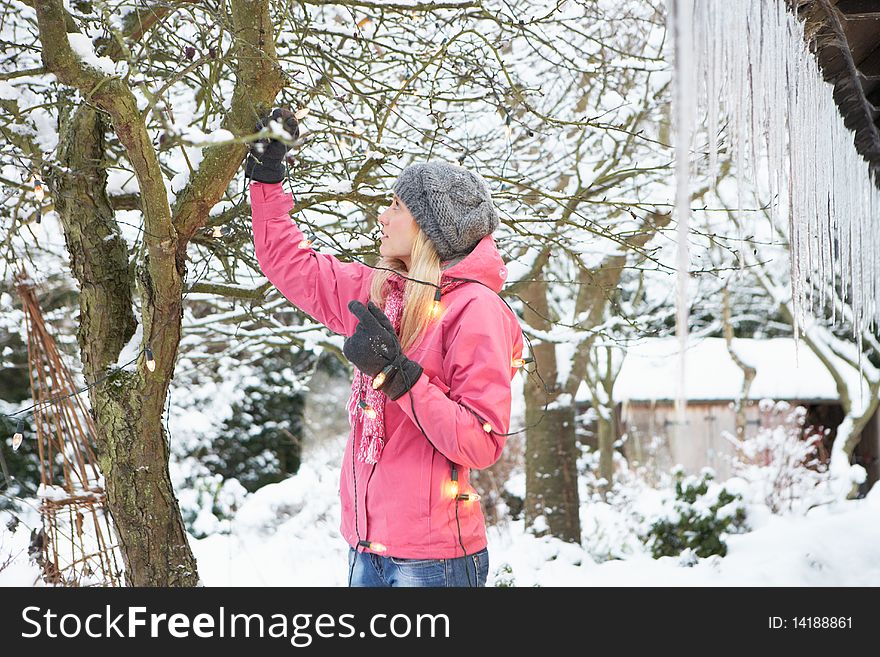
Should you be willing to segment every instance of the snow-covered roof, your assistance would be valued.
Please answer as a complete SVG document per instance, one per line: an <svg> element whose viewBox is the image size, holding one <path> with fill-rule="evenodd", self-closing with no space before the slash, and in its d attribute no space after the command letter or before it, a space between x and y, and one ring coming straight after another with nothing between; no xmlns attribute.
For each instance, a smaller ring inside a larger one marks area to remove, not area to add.
<svg viewBox="0 0 880 657"><path fill-rule="evenodd" d="M797 363L794 340L790 338L758 339L735 339L733 346L740 359L757 370L749 392L749 399L767 398L793 400L838 401L839 397L834 381L826 368L802 340L798 346ZM639 400L671 400L675 397L679 355L677 338L649 338L631 346L627 352L613 390L614 401ZM705 338L690 345L686 355L686 395L689 400L733 400L739 396L743 379L742 371L731 358L723 338ZM579 391L576 399L588 398Z"/></svg>

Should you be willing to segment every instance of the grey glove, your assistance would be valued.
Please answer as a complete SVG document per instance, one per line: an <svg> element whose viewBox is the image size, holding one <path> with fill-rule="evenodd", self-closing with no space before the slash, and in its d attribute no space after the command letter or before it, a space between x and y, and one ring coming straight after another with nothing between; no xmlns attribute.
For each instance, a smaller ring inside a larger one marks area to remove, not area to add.
<svg viewBox="0 0 880 657"><path fill-rule="evenodd" d="M285 174L284 160L290 146L276 139L261 139L250 144L245 166L245 175L252 180L267 183L277 183L284 180ZM263 117L256 125L255 129L259 131L268 126L271 121L281 122L285 130L296 140L300 136L298 122L293 112L283 108L275 108L271 115Z"/></svg>

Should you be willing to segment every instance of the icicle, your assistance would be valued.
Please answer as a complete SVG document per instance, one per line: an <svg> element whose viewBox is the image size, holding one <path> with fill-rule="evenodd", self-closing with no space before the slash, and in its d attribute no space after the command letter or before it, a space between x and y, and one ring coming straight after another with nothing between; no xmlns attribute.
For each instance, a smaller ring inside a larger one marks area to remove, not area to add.
<svg viewBox="0 0 880 657"><path fill-rule="evenodd" d="M738 253L739 266L741 271L745 268L744 249L744 226L748 222L743 214L743 202L742 198L744 189L748 184L748 177L744 169L744 147L745 131L743 125L743 118L747 109L746 104L749 100L745 84L745 63L736 57L733 61L734 79L733 97L736 101L736 109L733 119L733 130L730 136L733 149L736 186L736 209L738 240L739 244Z"/></svg>
<svg viewBox="0 0 880 657"><path fill-rule="evenodd" d="M692 0L668 0L668 14L673 30L674 64L673 93L673 143L675 151L676 196L675 203L678 224L677 237L678 241L676 295L676 332L679 342L679 367L676 397L676 420L681 431L684 430L686 413L685 378L686 351L688 336L688 303L687 290L689 263L688 234L690 208L690 187L689 183L690 165L690 153L694 130L693 95L696 66L694 60L693 17L694 5Z"/></svg>
<svg viewBox="0 0 880 657"><path fill-rule="evenodd" d="M708 45L704 55L712 65L705 66L705 78L707 82L708 119L707 125L709 140L709 170L712 188L717 187L719 132L720 128L719 113L719 102L720 88L723 80L718 51L720 47L719 40L713 37L720 32L721 26L719 22L720 12L703 12L704 25L708 25L705 41Z"/></svg>

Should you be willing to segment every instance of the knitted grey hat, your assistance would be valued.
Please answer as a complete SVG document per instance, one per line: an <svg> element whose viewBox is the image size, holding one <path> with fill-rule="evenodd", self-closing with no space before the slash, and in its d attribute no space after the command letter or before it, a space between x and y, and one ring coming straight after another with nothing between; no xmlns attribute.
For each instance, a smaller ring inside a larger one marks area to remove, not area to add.
<svg viewBox="0 0 880 657"><path fill-rule="evenodd" d="M482 238L495 231L500 221L484 179L477 174L457 165L442 161L432 161L408 166L400 174L394 186L394 191L407 207L420 227L434 245L442 262L470 252Z"/></svg>

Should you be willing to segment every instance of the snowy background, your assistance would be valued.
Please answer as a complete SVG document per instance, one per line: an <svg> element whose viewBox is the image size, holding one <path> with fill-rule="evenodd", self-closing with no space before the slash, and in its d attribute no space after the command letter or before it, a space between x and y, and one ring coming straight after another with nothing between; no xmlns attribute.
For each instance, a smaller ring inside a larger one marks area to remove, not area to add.
<svg viewBox="0 0 880 657"><path fill-rule="evenodd" d="M500 232L512 283L529 271L542 240L553 241L564 254L547 272L561 282L579 275L576 267L597 268L640 223L605 199L623 199L643 217L651 208L670 208L673 197L669 151L656 145L670 137L662 90L672 74L668 63L652 56L665 41L648 2L602 2L596 6L620 12L617 21L597 22L582 34L570 31L570 21L583 18L577 3L563 3L558 22L546 26L546 35L568 59L544 59L515 39L501 50L523 86L544 89L528 97L542 110L563 121L598 116L608 129L584 131L539 121L519 108L509 130L494 100L469 108L467 120L450 110L449 143L469 153L465 165L491 170L505 222ZM350 379L318 369L279 369L276 384L289 394L305 392L302 463L294 475L251 492L235 477L222 477L208 467L213 445L228 435L235 405L263 403L252 390L267 381L261 360L270 350L321 355L343 340L298 314L277 294L258 307L208 294L188 293L182 339L165 419L172 452L170 471L204 586L345 586L348 544L340 537L339 472L348 425L344 407ZM603 500L596 474L598 454L583 446L578 466L581 536L578 544L540 536L500 500L488 528L490 569L487 586L880 586L880 491L876 485L863 499L822 503L793 513L771 513L761 472L714 483L698 512L723 488L742 495L747 531L726 534L727 556L698 557L688 550L679 556L654 558L642 538L652 522L676 517L671 471L655 473L649 482L615 451L613 488ZM773 399L792 389L779 373L792 370L791 327L779 324L770 295L734 272L733 248L745 240L787 284L788 255L767 223L744 212L752 224L734 230L727 209L759 200L743 196L745 167L738 186L729 178L702 199L710 209L692 218L690 268L709 275L690 279L694 344L687 372L693 395L730 397L740 389L740 378L719 338L719 289L731 281L740 336L768 338L748 355L762 364L753 393ZM637 261L645 277L624 276L620 312L574 330L574 288L555 285L548 303L560 322L546 331L523 326L534 341L556 342L557 381L565 384L577 349L587 335L602 333L598 345L628 348L613 397L668 398L676 361L658 354L664 342L640 346L641 333L668 334L674 306L675 236L661 230L651 244L656 262ZM363 162L388 157L386 183L410 157L425 157L420 131L437 131L422 101L400 104L401 122L391 122L379 145L333 138L345 128L375 136L368 112L318 96L322 119L302 123L316 135L302 164L322 164L301 171L297 195L349 194L352 175ZM3 196L10 252L29 260L35 281L60 299L76 289L58 215L48 211L40 224L18 222L17 191ZM204 157L203 146L229 138L218 113L202 115L191 89L176 84L169 89L177 119L160 127L166 135L183 137L183 145L160 153L169 200L172 204ZM35 497L22 494L14 508L0 511L0 586L43 586L28 553L30 531L41 526ZM57 91L50 75L28 75L0 81L0 101L16 101L26 116L12 131L32 139L45 154L56 150L59 134L45 99ZM201 281L255 288L267 282L252 265L247 220L233 225L244 251L218 265L219 249L191 242L188 285ZM302 211L300 219L333 235L327 252L372 248L371 226L355 203L333 199L328 205ZM78 374L75 310L65 306L45 310L47 323ZM797 366L803 390L824 397L836 392L817 360L803 346ZM143 253L143 216L138 210L118 210L115 218L133 261ZM353 30L336 15L320 13L306 42L320 49ZM22 310L8 291L0 293L0 338L25 337ZM108 194L137 193L137 182L122 152L110 173ZM565 201L593 185L601 190L570 224L555 222ZM97 56L88 37L72 36L71 44L82 58L100 70L115 71L112 61ZM424 19L410 29L430 42L456 35L456 28ZM513 500L525 498L525 471L515 458L503 487ZM25 32L32 10L11 0L5 35ZM548 194L533 205L513 193L511 180L534 184ZM291 46L278 45L287 72L313 74ZM524 426L523 374L514 379L513 429ZM381 81L393 89L411 62L390 59ZM650 141L623 141L621 127L645 118L641 131ZM242 189L237 177L211 217L231 208ZM142 346L140 329L117 359L126 365ZM3 161L0 178L21 180L20 162ZM586 381L561 397L555 403L586 400ZM184 19L175 34L196 41L197 27ZM39 67L38 52L22 54L20 68ZM0 412L10 414L32 403L0 401ZM591 77L597 58L609 65L600 84ZM511 436L506 452L521 455L523 434ZM217 94L230 95L233 82L228 76L217 82ZM457 89L441 79L430 91L438 95ZM275 465L271 452L253 456L253 463ZM623 74L628 68L646 73L637 85ZM3 368L15 368L9 347L2 352ZM228 47L228 35L215 29L211 35ZM611 152L627 155L605 170ZM705 158L696 166L701 176L711 175ZM734 156L743 158L744 141L736 141ZM752 163L757 179L769 164ZM137 89L140 110L150 100ZM3 281L10 282L9 262L4 262ZM602 48L616 38L613 56ZM360 190L364 194L384 195L384 189ZM760 102L782 102L763 94Z"/></svg>

